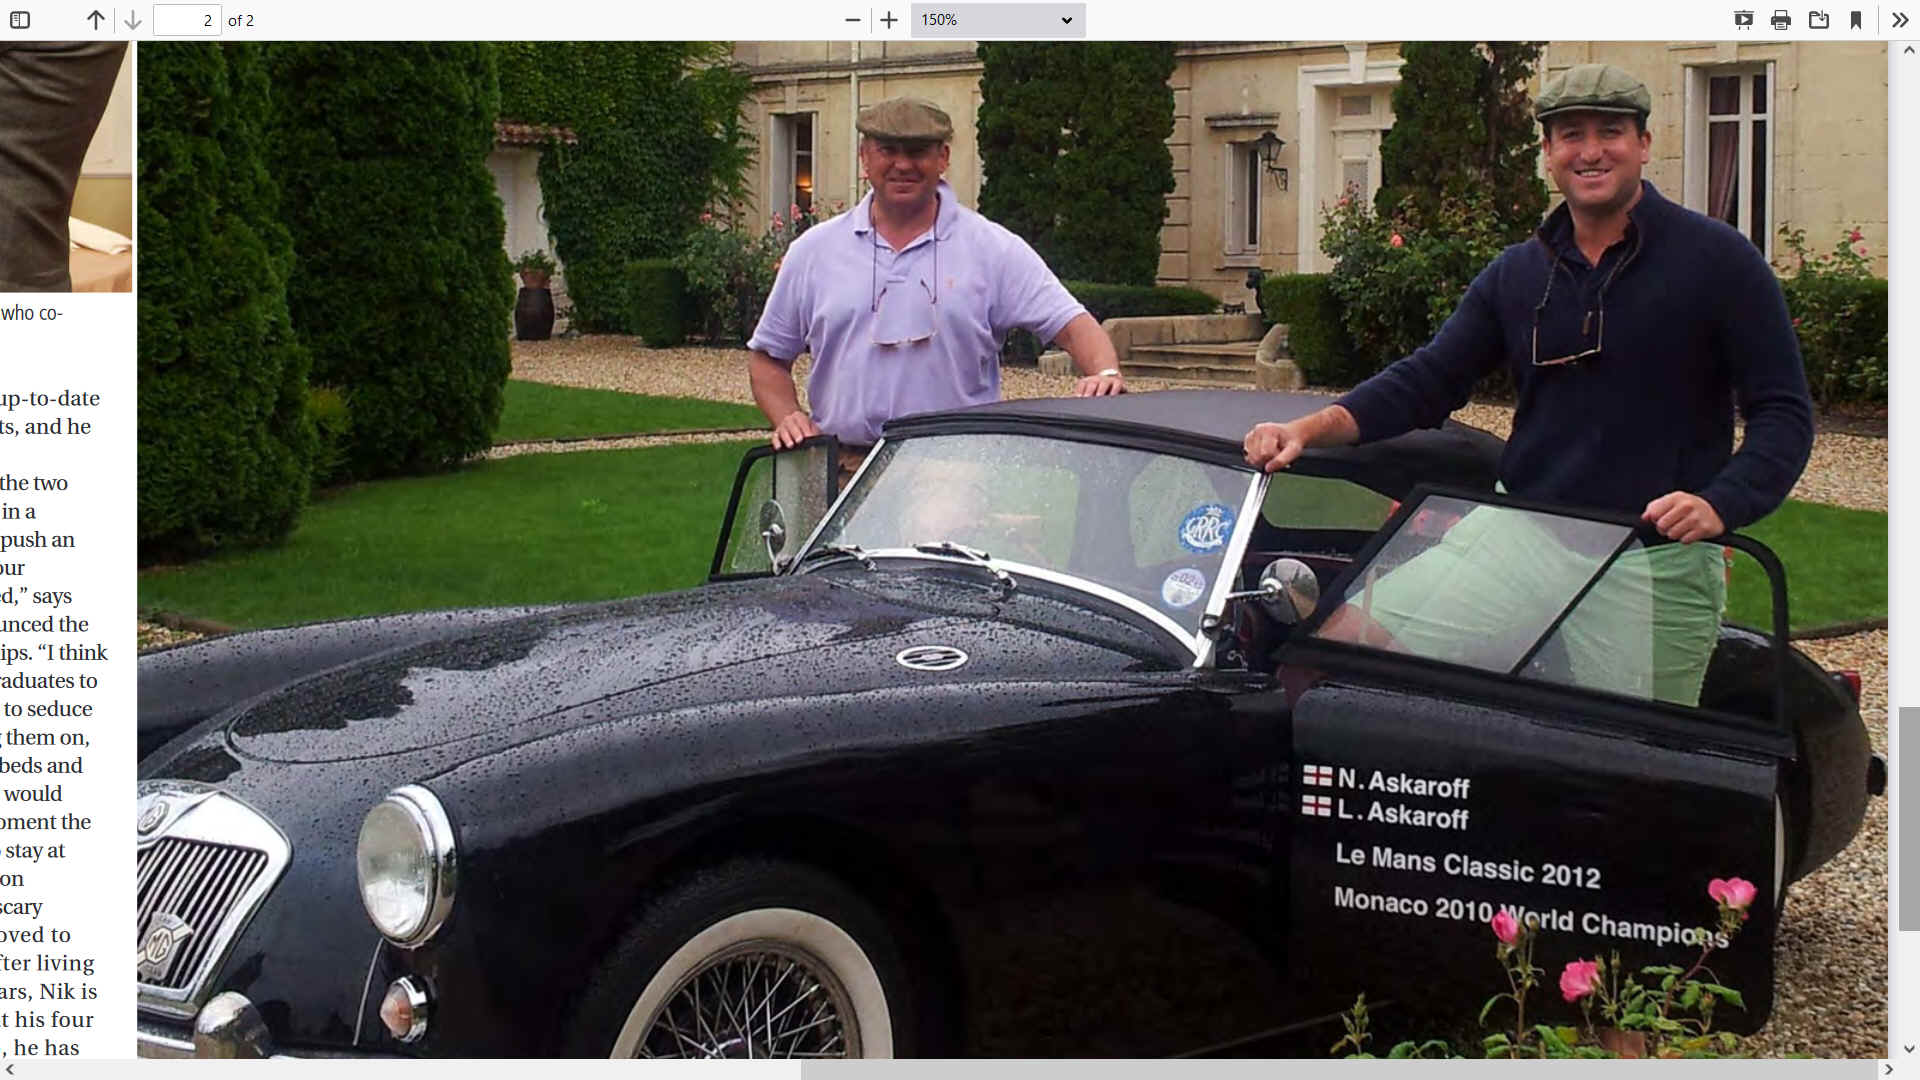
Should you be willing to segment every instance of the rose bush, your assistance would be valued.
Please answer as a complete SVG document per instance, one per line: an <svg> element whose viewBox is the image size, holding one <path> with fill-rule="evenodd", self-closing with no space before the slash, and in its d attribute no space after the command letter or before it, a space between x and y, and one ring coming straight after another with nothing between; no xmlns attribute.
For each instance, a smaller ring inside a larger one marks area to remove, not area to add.
<svg viewBox="0 0 1920 1080"><path fill-rule="evenodd" d="M1354 384L1425 344L1453 312L1475 276L1504 248L1492 207L1483 193L1440 198L1432 211L1423 211L1413 199L1404 200L1391 214L1377 215L1365 200L1343 197L1323 214L1322 249L1334 261L1328 287L1341 308L1341 318L1352 346L1351 360L1333 381Z"/></svg>
<svg viewBox="0 0 1920 1080"><path fill-rule="evenodd" d="M695 324L709 343L744 343L752 334L785 254L795 238L817 223L842 211L844 204L836 202L829 209L817 204L806 211L792 204L784 214L776 212L767 230L757 235L711 213L703 213L696 228L687 237L673 262L685 273L687 289L695 310Z"/></svg>
<svg viewBox="0 0 1920 1080"><path fill-rule="evenodd" d="M1804 230L1782 227L1778 232L1788 253L1782 266L1782 287L1799 341L1811 393L1821 408L1848 401L1881 403L1887 399L1888 283L1872 273L1868 250L1858 227L1843 233L1823 255L1808 251Z"/></svg>
<svg viewBox="0 0 1920 1080"><path fill-rule="evenodd" d="M1509 1002L1514 1010L1513 1026L1485 1036L1480 1051L1488 1058L1709 1057L1738 1052L1739 1041L1732 1033L1712 1031L1713 1012L1722 1002L1745 1009L1740 992L1712 981L1707 962L1714 951L1727 948L1747 918L1759 891L1750 881L1737 877L1711 880L1706 891L1717 907L1717 929L1696 928L1693 939L1701 942L1700 953L1691 966L1649 965L1628 973L1615 950L1606 959L1580 957L1564 964L1557 983L1564 1001L1580 1005L1584 1023L1581 1028L1527 1022L1528 999L1543 973L1533 962L1539 926L1503 909L1488 921L1496 941L1494 953L1509 982L1509 990L1489 998L1478 1015L1483 1028L1498 1005ZM1368 1020L1363 994L1343 1017L1347 1033L1331 1050L1367 1058ZM1452 1045L1440 1039L1402 1041L1389 1050L1389 1058L1455 1057Z"/></svg>

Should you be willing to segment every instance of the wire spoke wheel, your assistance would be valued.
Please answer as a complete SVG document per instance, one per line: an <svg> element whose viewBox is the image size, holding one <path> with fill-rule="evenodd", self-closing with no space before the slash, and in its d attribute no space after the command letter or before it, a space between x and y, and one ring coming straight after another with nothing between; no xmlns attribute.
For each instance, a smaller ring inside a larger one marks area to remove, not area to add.
<svg viewBox="0 0 1920 1080"><path fill-rule="evenodd" d="M740 943L719 952L685 976L652 1017L635 1053L642 1057L774 1059L859 1057L861 1053L858 1025L848 995L828 965L809 952L790 943L764 939Z"/></svg>

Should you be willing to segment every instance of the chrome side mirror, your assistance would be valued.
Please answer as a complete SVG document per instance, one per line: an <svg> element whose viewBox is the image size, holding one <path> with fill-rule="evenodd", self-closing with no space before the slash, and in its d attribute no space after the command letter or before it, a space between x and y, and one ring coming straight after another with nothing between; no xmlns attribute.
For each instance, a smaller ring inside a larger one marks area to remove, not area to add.
<svg viewBox="0 0 1920 1080"><path fill-rule="evenodd" d="M1260 580L1262 592L1276 594L1263 599L1262 607L1279 622L1290 625L1306 619L1316 608L1320 599L1319 581L1312 569L1299 559L1283 557L1275 560L1263 570Z"/></svg>
<svg viewBox="0 0 1920 1080"><path fill-rule="evenodd" d="M783 511L778 503L770 499L763 503L759 511L760 534L766 547L770 564L779 567L778 553L785 547L786 535Z"/></svg>
<svg viewBox="0 0 1920 1080"><path fill-rule="evenodd" d="M1272 561L1262 572L1256 589L1228 594L1227 599L1255 599L1268 615L1283 625L1292 625L1305 619L1317 606L1320 596L1318 579L1310 567L1298 559L1283 557Z"/></svg>

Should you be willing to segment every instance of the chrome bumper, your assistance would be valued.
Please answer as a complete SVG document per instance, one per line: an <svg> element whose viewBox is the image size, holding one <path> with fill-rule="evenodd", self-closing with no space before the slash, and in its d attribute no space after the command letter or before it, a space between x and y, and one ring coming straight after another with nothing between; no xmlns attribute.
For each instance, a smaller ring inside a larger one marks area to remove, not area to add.
<svg viewBox="0 0 1920 1080"><path fill-rule="evenodd" d="M137 1055L143 1058L191 1058L195 1056L193 1042L180 1029L154 1024L144 1018L137 1020Z"/></svg>
<svg viewBox="0 0 1920 1080"><path fill-rule="evenodd" d="M279 1051L258 1011L244 995L229 991L215 996L196 1016L190 1028L142 1015L137 1020L137 1056L144 1058L201 1058L258 1059L274 1057L365 1057L388 1056L340 1051L308 1053Z"/></svg>

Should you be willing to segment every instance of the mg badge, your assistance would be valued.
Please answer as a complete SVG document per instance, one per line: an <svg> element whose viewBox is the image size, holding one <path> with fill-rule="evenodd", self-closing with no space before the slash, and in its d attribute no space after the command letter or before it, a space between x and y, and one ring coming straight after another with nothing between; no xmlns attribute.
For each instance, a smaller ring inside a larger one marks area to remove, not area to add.
<svg viewBox="0 0 1920 1080"><path fill-rule="evenodd" d="M164 978L176 951L194 932L193 928L177 916L167 913L159 913L154 916L147 933L141 941L137 953L137 974L143 981L157 982Z"/></svg>
<svg viewBox="0 0 1920 1080"><path fill-rule="evenodd" d="M137 823L137 833L143 836L151 834L166 820L169 810L167 802L162 799L153 802L140 816Z"/></svg>
<svg viewBox="0 0 1920 1080"><path fill-rule="evenodd" d="M910 647L897 653L895 659L902 666L913 670L929 672L940 672L952 670L968 662L968 656L964 651L948 646L935 645Z"/></svg>

